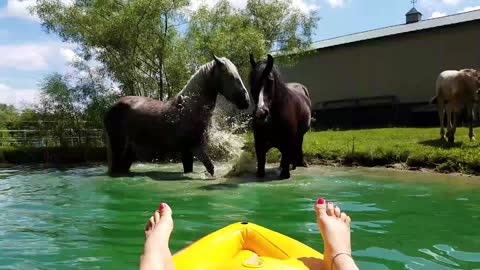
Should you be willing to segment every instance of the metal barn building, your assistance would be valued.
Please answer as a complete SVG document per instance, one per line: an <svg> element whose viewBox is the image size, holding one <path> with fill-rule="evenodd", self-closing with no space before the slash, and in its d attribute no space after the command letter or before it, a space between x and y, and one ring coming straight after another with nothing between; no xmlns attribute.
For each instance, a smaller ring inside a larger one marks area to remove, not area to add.
<svg viewBox="0 0 480 270"><path fill-rule="evenodd" d="M406 125L415 126L438 125L438 117L434 106L429 104L431 97L435 95L435 80L442 70L480 67L480 11L474 11L433 19L421 20L421 14L413 8L407 15L407 23L385 28L343 36L314 43L310 52L299 59L295 66L282 68L282 72L287 80L301 82L309 88L312 100L314 115L317 120L316 125L323 128L362 127L395 125L399 126Z"/></svg>

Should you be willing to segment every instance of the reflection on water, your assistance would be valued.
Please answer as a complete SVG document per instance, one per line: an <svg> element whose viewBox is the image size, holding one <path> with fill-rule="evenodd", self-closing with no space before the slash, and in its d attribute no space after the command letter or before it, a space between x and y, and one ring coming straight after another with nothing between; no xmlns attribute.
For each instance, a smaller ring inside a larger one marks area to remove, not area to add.
<svg viewBox="0 0 480 270"><path fill-rule="evenodd" d="M174 252L204 235L230 223L244 220L254 222L291 236L319 250L323 250L311 206L319 195L337 203L353 217L352 234L354 255L362 269L480 269L480 241L478 230L480 211L480 179L452 177L429 174L398 173L393 171L316 168L297 170L292 180L256 183L251 175L241 179L213 179L204 173L202 165L196 165L194 174L182 175L180 165L136 165L131 177L111 178L105 176L105 167L85 167L63 170L20 167L0 168L0 269L136 269L143 239L143 226L160 201L167 201L174 209L175 227L171 245ZM228 172L229 166L218 166L219 175Z"/></svg>

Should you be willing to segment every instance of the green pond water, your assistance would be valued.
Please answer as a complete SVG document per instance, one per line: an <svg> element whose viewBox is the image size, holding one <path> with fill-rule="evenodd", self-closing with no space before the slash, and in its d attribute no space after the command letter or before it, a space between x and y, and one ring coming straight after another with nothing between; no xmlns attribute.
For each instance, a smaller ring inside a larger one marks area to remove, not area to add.
<svg viewBox="0 0 480 270"><path fill-rule="evenodd" d="M176 251L195 240L228 224L239 221L250 221L283 233L322 251L323 247L316 225L312 209L315 199L320 196L336 202L352 216L353 255L362 269L480 269L480 179L382 170L339 169L318 167L296 170L291 180L257 183L253 177L238 179L210 179L202 173L183 176L180 165L136 165L133 177L113 178L105 176L105 166L83 167L62 170L34 167L0 167L0 269L136 269L143 242L143 228L148 218L161 201L168 202L174 210L175 229L171 241L171 250ZM196 165L195 171L203 171L202 167ZM220 175L226 165L220 165Z"/></svg>

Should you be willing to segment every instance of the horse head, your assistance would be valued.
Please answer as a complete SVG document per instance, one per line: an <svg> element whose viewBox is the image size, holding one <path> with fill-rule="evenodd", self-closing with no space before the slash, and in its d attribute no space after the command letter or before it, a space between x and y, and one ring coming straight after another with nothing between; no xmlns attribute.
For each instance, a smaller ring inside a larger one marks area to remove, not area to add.
<svg viewBox="0 0 480 270"><path fill-rule="evenodd" d="M243 110L248 108L250 104L250 99L246 88L240 76L236 67L228 58L222 57L218 57L213 55L215 62L215 68L217 69L218 73L217 73L220 85L219 93L223 95L226 99L237 106L237 108Z"/></svg>
<svg viewBox="0 0 480 270"><path fill-rule="evenodd" d="M255 102L255 106L254 115L257 120L265 121L269 118L270 111L275 94L275 86L274 71L275 73L274 65L274 61L273 57L269 54L266 61L256 63L252 54L250 54L250 61L252 68L250 75L250 87L253 98Z"/></svg>

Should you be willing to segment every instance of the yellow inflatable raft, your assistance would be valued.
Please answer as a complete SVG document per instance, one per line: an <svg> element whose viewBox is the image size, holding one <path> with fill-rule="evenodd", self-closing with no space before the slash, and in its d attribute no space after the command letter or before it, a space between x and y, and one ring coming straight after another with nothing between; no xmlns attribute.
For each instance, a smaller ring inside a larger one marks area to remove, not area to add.
<svg viewBox="0 0 480 270"><path fill-rule="evenodd" d="M252 223L243 222L229 225L202 238L175 254L173 258L176 270L223 270L250 269L254 268L265 269L285 270L290 269L318 269L318 265L322 262L323 258L322 254L292 238Z"/></svg>

